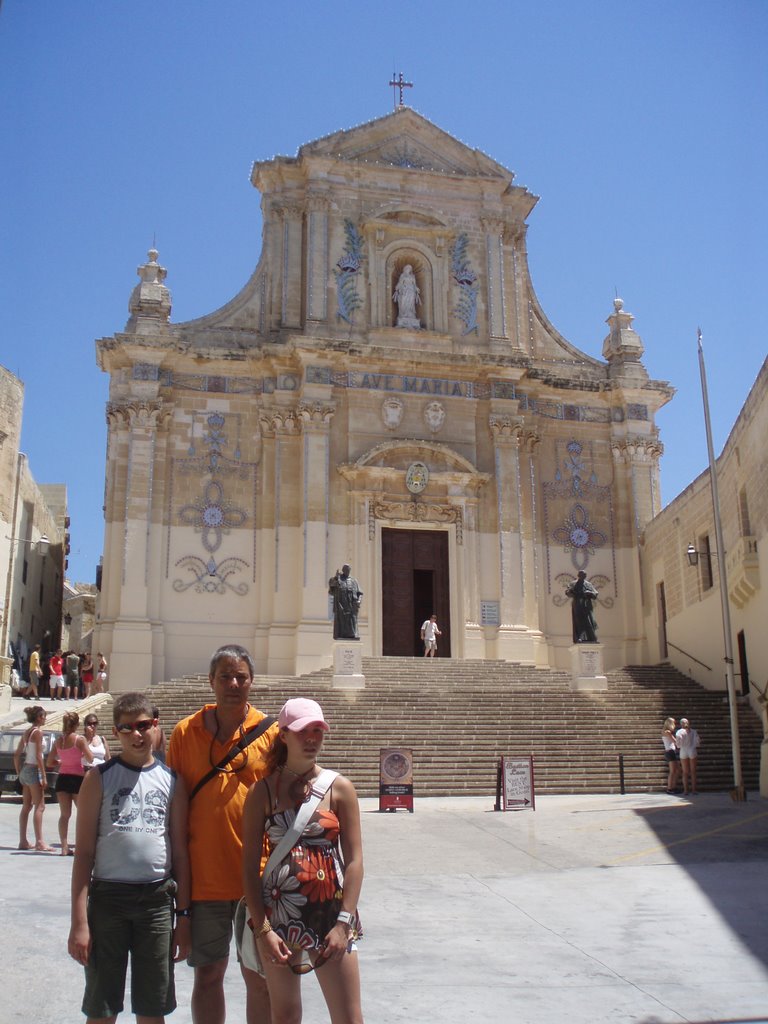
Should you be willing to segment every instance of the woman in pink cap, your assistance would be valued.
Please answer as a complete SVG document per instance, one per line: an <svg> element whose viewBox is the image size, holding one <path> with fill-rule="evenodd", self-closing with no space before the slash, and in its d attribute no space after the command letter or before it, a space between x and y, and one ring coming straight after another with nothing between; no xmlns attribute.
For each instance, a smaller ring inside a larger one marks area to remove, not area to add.
<svg viewBox="0 0 768 1024"><path fill-rule="evenodd" d="M358 798L351 781L335 773L322 770L317 761L328 726L318 702L298 697L286 702L278 717L279 732L266 756L269 775L252 786L246 801L243 822L244 854L244 884L250 925L269 991L274 1022L301 1022L300 976L315 970L333 1024L363 1024L356 940L361 933L356 909L364 875ZM270 858L265 867L261 857L265 834Z"/></svg>

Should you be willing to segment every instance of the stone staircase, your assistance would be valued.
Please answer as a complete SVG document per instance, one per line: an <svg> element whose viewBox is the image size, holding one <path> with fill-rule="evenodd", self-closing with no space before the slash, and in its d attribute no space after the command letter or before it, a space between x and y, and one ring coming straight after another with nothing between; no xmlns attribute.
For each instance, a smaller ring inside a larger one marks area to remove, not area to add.
<svg viewBox="0 0 768 1024"><path fill-rule="evenodd" d="M413 750L415 796L494 795L498 757L533 754L536 794L620 793L619 759L622 754L626 792L657 791L664 788L666 773L660 736L663 718L687 716L703 738L698 765L699 790L725 790L733 787L728 708L725 694L705 690L669 666L629 667L609 673L609 690L598 693L572 692L568 674L501 662L403 658L367 658L362 661L366 682L364 691L333 690L331 668L301 677L256 676L251 693L252 704L275 716L287 698L306 695L319 701L332 727L321 761L351 778L361 796L378 796L380 747L405 747ZM179 719L195 711L212 698L206 675L152 685L150 692L167 734ZM758 789L761 725L746 702L739 707L744 782L747 789Z"/></svg>

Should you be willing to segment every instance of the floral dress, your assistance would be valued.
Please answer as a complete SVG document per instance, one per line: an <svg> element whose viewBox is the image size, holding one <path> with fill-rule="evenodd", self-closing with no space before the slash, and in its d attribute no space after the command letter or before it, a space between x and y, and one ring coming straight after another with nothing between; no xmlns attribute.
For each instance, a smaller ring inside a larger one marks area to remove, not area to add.
<svg viewBox="0 0 768 1024"><path fill-rule="evenodd" d="M291 949L304 950L320 949L328 932L335 923L342 904L343 882L343 866L338 849L339 822L335 813L329 809L320 809L313 814L296 844L277 867L262 881L265 912L273 929ZM298 810L290 809L267 816L266 824L267 843L270 855L294 821Z"/></svg>

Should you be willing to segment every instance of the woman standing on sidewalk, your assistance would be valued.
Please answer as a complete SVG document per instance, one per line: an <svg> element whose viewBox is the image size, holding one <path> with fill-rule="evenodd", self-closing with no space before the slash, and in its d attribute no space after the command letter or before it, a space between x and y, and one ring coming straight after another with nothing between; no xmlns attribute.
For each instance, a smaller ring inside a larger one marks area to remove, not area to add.
<svg viewBox="0 0 768 1024"><path fill-rule="evenodd" d="M97 658L98 658L95 688L94 692L101 693L105 691L107 679L107 671L108 667L106 659L101 652L97 652Z"/></svg>
<svg viewBox="0 0 768 1024"><path fill-rule="evenodd" d="M33 825L35 837L35 850L42 852L53 852L53 848L44 842L42 829L45 804L45 790L47 783L43 746L42 726L44 725L47 713L42 706L35 705L24 709L30 726L19 742L14 755L14 760L17 774L22 785L23 800L19 818L19 850L28 850L32 848L27 838L28 819L34 805Z"/></svg>
<svg viewBox="0 0 768 1024"><path fill-rule="evenodd" d="M79 719L77 712L71 711L63 715L63 734L56 742L49 755L49 767L58 760L60 767L55 789L60 811L58 826L62 856L67 856L70 852L68 841L68 829L73 804L77 806L77 799L84 775L84 763L90 764L93 760L93 755L85 738L77 734Z"/></svg>
<svg viewBox="0 0 768 1024"><path fill-rule="evenodd" d="M82 655L82 661L80 669L80 675L85 698L90 697L92 689L94 677L94 669L92 657L89 651Z"/></svg>
<svg viewBox="0 0 768 1024"><path fill-rule="evenodd" d="M675 734L676 720L669 716L664 722L661 736L665 753L665 760L668 765L667 793L672 794L676 792L680 769L680 755Z"/></svg>
<svg viewBox="0 0 768 1024"><path fill-rule="evenodd" d="M688 718L681 718L680 726L675 735L679 748L680 764L682 771L683 793L687 794L696 795L697 789L696 767L697 763L697 752L700 741L699 733L691 727Z"/></svg>

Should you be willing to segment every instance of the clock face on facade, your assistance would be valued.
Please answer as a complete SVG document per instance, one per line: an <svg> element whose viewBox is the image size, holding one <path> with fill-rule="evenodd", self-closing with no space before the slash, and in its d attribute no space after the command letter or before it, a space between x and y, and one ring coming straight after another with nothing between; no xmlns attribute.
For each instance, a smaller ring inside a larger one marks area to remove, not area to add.
<svg viewBox="0 0 768 1024"><path fill-rule="evenodd" d="M416 494L421 492L426 488L429 478L429 473L428 468L423 462L414 462L409 467L406 474L406 485L408 490L412 493Z"/></svg>
<svg viewBox="0 0 768 1024"><path fill-rule="evenodd" d="M570 540L574 547L583 547L587 545L589 540L589 535L586 529L577 525L570 531Z"/></svg>

